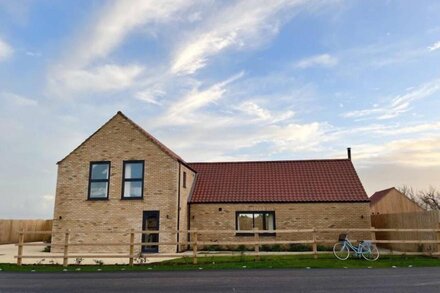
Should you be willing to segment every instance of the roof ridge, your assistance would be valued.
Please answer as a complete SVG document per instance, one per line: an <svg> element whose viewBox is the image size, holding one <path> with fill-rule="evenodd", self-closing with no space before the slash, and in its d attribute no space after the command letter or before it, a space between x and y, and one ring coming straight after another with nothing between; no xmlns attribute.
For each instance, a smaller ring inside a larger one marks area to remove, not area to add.
<svg viewBox="0 0 440 293"><path fill-rule="evenodd" d="M350 161L350 160L346 158L344 159L310 159L290 160L268 160L256 161L258 160L250 161L229 161L209 162L187 162L189 165L194 164L230 164L251 163L273 163L294 162L315 162L336 161Z"/></svg>

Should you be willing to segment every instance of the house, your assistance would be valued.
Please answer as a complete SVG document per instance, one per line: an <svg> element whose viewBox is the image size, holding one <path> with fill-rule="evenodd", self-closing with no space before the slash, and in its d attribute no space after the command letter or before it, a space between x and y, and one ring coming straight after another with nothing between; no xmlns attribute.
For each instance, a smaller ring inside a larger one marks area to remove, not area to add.
<svg viewBox="0 0 440 293"><path fill-rule="evenodd" d="M242 239L250 235L239 232L255 229L269 230L264 236L270 239L281 239L290 235L269 233L275 229L334 228L367 228L371 227L369 201L350 159L243 162L206 163L188 163L120 112L119 112L63 159L58 162L58 174L53 225L52 243L54 252L61 251L66 230L71 229L70 241L84 243L115 243L128 241L128 236L117 233L101 233L144 229L170 232L160 234L160 242L173 242L177 240L187 240L187 234L174 234L175 230L199 229L215 230L238 230L231 235L214 233L204 237L213 241L228 239ZM126 252L126 247L114 245L106 247L90 246L73 246L69 251L96 252ZM162 245L146 245L139 249L145 252L171 253L185 249L172 244ZM158 234L150 234L134 240L137 242L159 242ZM78 233L79 229L88 233Z"/></svg>
<svg viewBox="0 0 440 293"><path fill-rule="evenodd" d="M372 215L383 214L407 213L416 212L421 212L426 211L415 202L406 196L394 187L392 187L387 189L375 192L370 199L370 206Z"/></svg>

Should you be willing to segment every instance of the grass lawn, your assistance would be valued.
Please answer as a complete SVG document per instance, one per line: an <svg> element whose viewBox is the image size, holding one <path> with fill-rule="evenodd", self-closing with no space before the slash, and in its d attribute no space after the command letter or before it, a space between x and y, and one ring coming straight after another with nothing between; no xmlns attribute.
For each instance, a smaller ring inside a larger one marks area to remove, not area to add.
<svg viewBox="0 0 440 293"><path fill-rule="evenodd" d="M352 258L345 261L338 260L331 255L320 255L319 259L315 259L311 256L291 256L262 256L259 261L255 261L253 256L235 256L225 257L221 256L203 257L198 258L198 264L193 266L191 258L183 258L152 264L137 264L132 267L125 265L85 265L79 266L75 265L71 265L64 269L61 265L24 265L20 267L14 264L0 264L0 268L2 272L61 272L64 270L77 272L122 271L150 271L195 270L236 269L247 269L294 268L299 269L312 268L377 268L404 267L417 267L440 266L440 259L436 258L416 256L382 256L378 261L370 262L362 259Z"/></svg>

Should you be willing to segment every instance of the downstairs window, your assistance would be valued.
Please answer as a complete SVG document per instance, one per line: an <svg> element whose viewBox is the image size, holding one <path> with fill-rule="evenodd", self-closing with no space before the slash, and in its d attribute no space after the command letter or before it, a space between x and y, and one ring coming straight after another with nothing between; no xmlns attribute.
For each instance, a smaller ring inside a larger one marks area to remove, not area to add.
<svg viewBox="0 0 440 293"><path fill-rule="evenodd" d="M254 233L246 232L239 232L242 231L250 231L254 229L261 230L275 230L275 211L269 212L236 212L236 225L237 235L251 235ZM260 235L273 235L276 233L265 233Z"/></svg>

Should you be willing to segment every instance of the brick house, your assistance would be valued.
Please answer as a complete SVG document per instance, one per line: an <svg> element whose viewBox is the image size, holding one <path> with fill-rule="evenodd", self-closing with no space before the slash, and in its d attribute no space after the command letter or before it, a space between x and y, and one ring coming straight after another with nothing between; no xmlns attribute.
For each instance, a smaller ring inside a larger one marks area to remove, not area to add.
<svg viewBox="0 0 440 293"><path fill-rule="evenodd" d="M53 251L60 251L63 241L63 231L81 229L96 233L71 233L72 242L127 242L127 236L119 233L98 233L104 231L150 230L223 229L238 231L234 235L226 236L222 234L205 235L206 239L217 241L221 239L240 239L250 236L239 232L255 228L267 230L280 229L323 228L367 228L371 227L369 201L350 159L289 161L205 163L188 163L120 112L119 112L74 150L58 163L58 172L52 237ZM126 252L126 247L116 246L100 247L94 246L72 246L71 251L102 252ZM142 251L168 253L184 250L176 245L142 246ZM187 235L166 234L160 233L160 242L186 240ZM141 242L157 242L159 235L145 235ZM285 236L268 233L267 237L280 239ZM135 241L140 242L140 234Z"/></svg>

